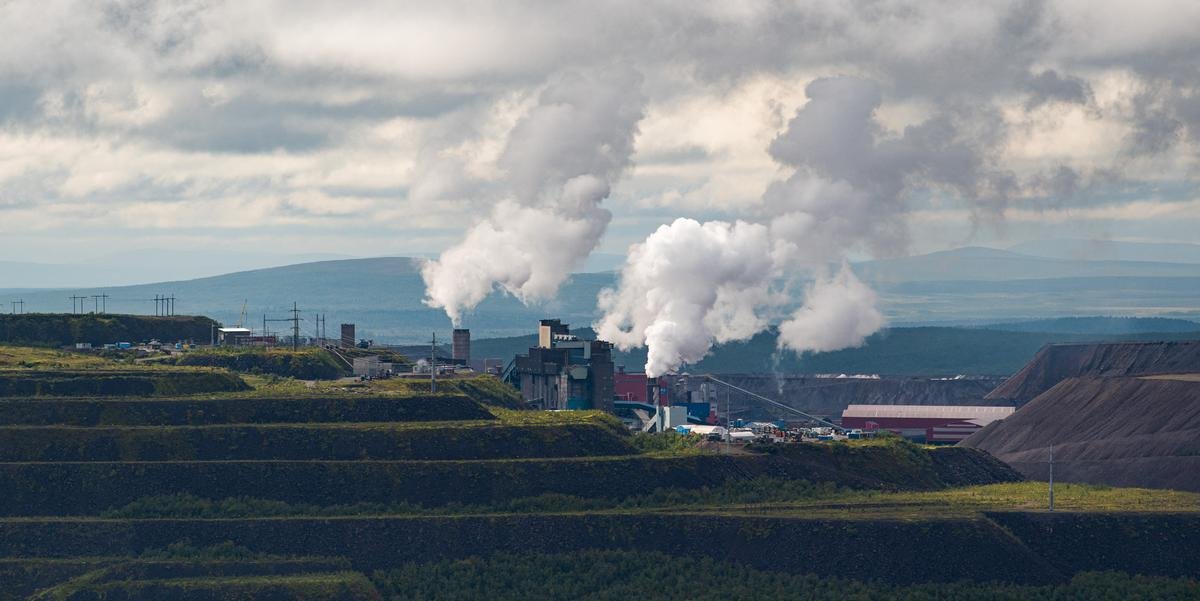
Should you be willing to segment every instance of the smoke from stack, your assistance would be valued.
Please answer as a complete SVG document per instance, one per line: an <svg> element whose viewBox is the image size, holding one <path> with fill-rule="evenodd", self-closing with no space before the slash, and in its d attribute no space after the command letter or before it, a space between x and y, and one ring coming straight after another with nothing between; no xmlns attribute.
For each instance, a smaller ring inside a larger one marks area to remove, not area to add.
<svg viewBox="0 0 1200 601"><path fill-rule="evenodd" d="M612 216L602 205L613 185L630 165L634 139L646 100L641 93L641 75L629 67L616 67L589 73L571 73L555 79L542 91L537 104L514 126L499 162L506 174L504 182L508 193L459 243L422 267L427 305L443 309L457 328L463 317L498 287L526 304L549 299L598 244Z"/></svg>
<svg viewBox="0 0 1200 601"><path fill-rule="evenodd" d="M844 260L853 250L885 255L903 250L907 240L905 193L914 187L951 188L967 199L983 197L992 183L1004 179L984 169L981 147L959 129L952 114L940 113L897 134L889 131L874 117L883 97L876 82L852 77L815 79L806 89L808 100L768 148L773 159L793 170L790 176L769 186L758 209L757 223L681 219L659 228L643 242L632 246L615 289L603 290L598 301L604 314L595 325L598 335L624 349L648 346L647 375L657 376L703 358L715 343L747 339L768 326L768 318L790 299L787 291L806 281L804 303L779 325L778 346L800 352L819 352L859 345L885 324L874 291L855 276Z"/></svg>

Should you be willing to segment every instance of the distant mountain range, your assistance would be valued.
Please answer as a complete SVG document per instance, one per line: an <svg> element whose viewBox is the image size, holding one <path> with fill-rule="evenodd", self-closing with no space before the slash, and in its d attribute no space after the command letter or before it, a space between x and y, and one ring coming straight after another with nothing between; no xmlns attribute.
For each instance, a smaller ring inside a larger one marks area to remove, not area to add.
<svg viewBox="0 0 1200 601"><path fill-rule="evenodd" d="M293 254L255 253L215 250L177 249L142 249L100 254L69 263L52 263L9 261L0 261L0 289L21 289L120 286L201 278L243 271L318 261L353 258L349 256L326 253Z"/></svg>
<svg viewBox="0 0 1200 601"><path fill-rule="evenodd" d="M1027 256L1007 250L964 248L918 256L857 263L854 270L878 289L883 309L893 325L975 325L1077 316L1132 316L1200 320L1200 264L1113 260L1084 261ZM331 336L340 323L356 323L361 336L379 341L416 343L427 340L433 330L446 337L450 326L443 314L422 304L424 289L415 259L400 257L311 262L194 279L184 278L157 283L122 286L57 288L52 290L0 290L0 309L9 310L11 301L23 299L28 312L66 312L72 308L71 294L90 297L83 305L89 310L95 305L90 296L105 294L108 312L153 314L157 295L174 295L176 312L208 315L223 322L261 328L263 316L273 319L285 318L294 301L301 309L306 333L314 331L313 313L325 313ZM552 302L530 308L503 294L495 293L465 318L476 337L516 336L530 332L539 318L557 317L577 326L589 325L596 317L596 297L602 288L616 284L616 272L576 273ZM279 322L267 322L270 329L283 329Z"/></svg>
<svg viewBox="0 0 1200 601"><path fill-rule="evenodd" d="M1008 247L1009 251L1032 256L1072 260L1102 260L1195 263L1200 263L1200 244L1176 243L1154 243L1077 239L1053 239L1030 241Z"/></svg>
<svg viewBox="0 0 1200 601"><path fill-rule="evenodd" d="M1200 277L1200 263L1182 263L1120 260L1087 260L1037 257L1011 251L979 247L968 247L916 256L860 262L854 265L856 273L865 280L877 283L944 281L1003 281L1008 280L1095 277Z"/></svg>

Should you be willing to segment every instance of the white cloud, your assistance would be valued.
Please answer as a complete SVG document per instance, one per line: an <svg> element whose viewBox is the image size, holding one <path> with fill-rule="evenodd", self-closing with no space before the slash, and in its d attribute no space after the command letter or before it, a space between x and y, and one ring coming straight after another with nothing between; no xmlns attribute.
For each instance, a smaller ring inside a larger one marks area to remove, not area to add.
<svg viewBox="0 0 1200 601"><path fill-rule="evenodd" d="M1177 196L1194 187L1200 137L1200 77L1194 67L1200 4L1185 0L1142 3L1069 1L964 3L951 0L683 2L676 0L547 3L521 0L492 6L460 1L356 2L195 0L182 2L88 3L71 0L14 0L0 4L0 228L46 231L44 248L110 224L114 241L144 224L167 229L190 218L233 231L270 227L281 242L303 239L285 228L313 228L327 238L358 245L355 227L406 232L394 249L413 240L444 247L498 201L505 142L546 84L562 73L627 62L644 74L647 102L630 173L613 183L611 240L636 239L677 216L736 218L755 211L769 183L787 176L765 151L817 77L852 74L879 82L885 100L874 114L880 126L902 138L906 128L942 115L973 141L992 179L970 190L954 183L908 194L937 201L917 215L934 223L960 223L965 238L981 218L1006 219L1015 227L1047 220L1067 226L1098 220L1169 221L1187 217ZM1051 83L1086 86L1091 99L1083 104L1032 96L1030 80L1052 70ZM1113 203L1127 181L1176 185L1158 204ZM1044 199L1051 180L1079 187L1066 209ZM1052 206L1044 212L1028 208L1035 201Z"/></svg>

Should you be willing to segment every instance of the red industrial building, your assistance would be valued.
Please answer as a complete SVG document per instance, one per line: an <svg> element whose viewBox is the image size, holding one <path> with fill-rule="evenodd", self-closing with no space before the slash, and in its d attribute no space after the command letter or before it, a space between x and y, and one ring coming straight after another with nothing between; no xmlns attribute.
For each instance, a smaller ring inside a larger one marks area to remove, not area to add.
<svg viewBox="0 0 1200 601"><path fill-rule="evenodd" d="M1006 418L1014 412L1014 407L998 406L895 405L849 405L842 415L842 426L848 429L889 430L907 438L922 439L930 443L957 443L993 421Z"/></svg>
<svg viewBox="0 0 1200 601"><path fill-rule="evenodd" d="M670 405L670 396L667 388L658 388L658 378L648 378L645 373L626 373L623 366L619 366L614 376L614 388L615 398L620 401L633 402L645 404L651 404Z"/></svg>

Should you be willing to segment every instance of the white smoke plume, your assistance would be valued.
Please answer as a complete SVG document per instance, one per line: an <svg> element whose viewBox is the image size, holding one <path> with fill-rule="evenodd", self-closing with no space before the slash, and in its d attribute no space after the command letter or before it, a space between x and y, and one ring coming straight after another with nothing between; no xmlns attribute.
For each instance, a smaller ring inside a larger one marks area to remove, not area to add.
<svg viewBox="0 0 1200 601"><path fill-rule="evenodd" d="M877 300L875 292L859 280L848 267L844 267L831 277L819 278L809 285L805 298L805 304L779 326L779 339L781 344L798 352L824 352L862 345L866 338L884 326L887 321L876 306Z"/></svg>
<svg viewBox="0 0 1200 601"><path fill-rule="evenodd" d="M905 195L913 188L951 188L965 198L977 199L997 194L1006 178L983 168L987 143L978 133L961 131L952 112L942 112L895 135L874 118L883 98L877 83L855 77L820 78L805 88L809 99L768 148L773 158L794 171L787 179L773 183L763 196L758 223L678 220L631 248L616 290L605 290L599 299L604 315L595 325L598 335L624 349L644 345L648 347L647 375L657 376L704 357L713 344L747 338L767 327L769 314L787 301L784 291L800 279L810 278L803 305L779 325L778 346L800 352L819 352L859 345L885 324L874 291L855 277L843 260L855 249L884 255L904 249L907 239ZM828 265L841 262L841 269L830 275Z"/></svg>
<svg viewBox="0 0 1200 601"><path fill-rule="evenodd" d="M647 374L657 375L678 367L681 363L698 361L707 353L713 341L721 342L747 338L767 325L754 309L768 302L775 265L771 258L768 232L764 225L744 222L708 222L703 224L690 219L679 219L669 225L663 225L643 242L632 247L617 290L606 289L600 294L599 305L605 315L595 327L599 336L623 348L648 345Z"/></svg>
<svg viewBox="0 0 1200 601"><path fill-rule="evenodd" d="M526 303L550 299L569 275L595 248L611 220L611 213L601 205L631 161L633 143L646 101L641 92L641 75L629 67L617 67L585 74L573 73L556 78L540 95L537 105L521 118L512 131L499 162L505 173L506 196L493 207L488 216L469 230L462 241L422 267L427 305L444 309L456 326L461 324L463 313L473 308L498 287Z"/></svg>

